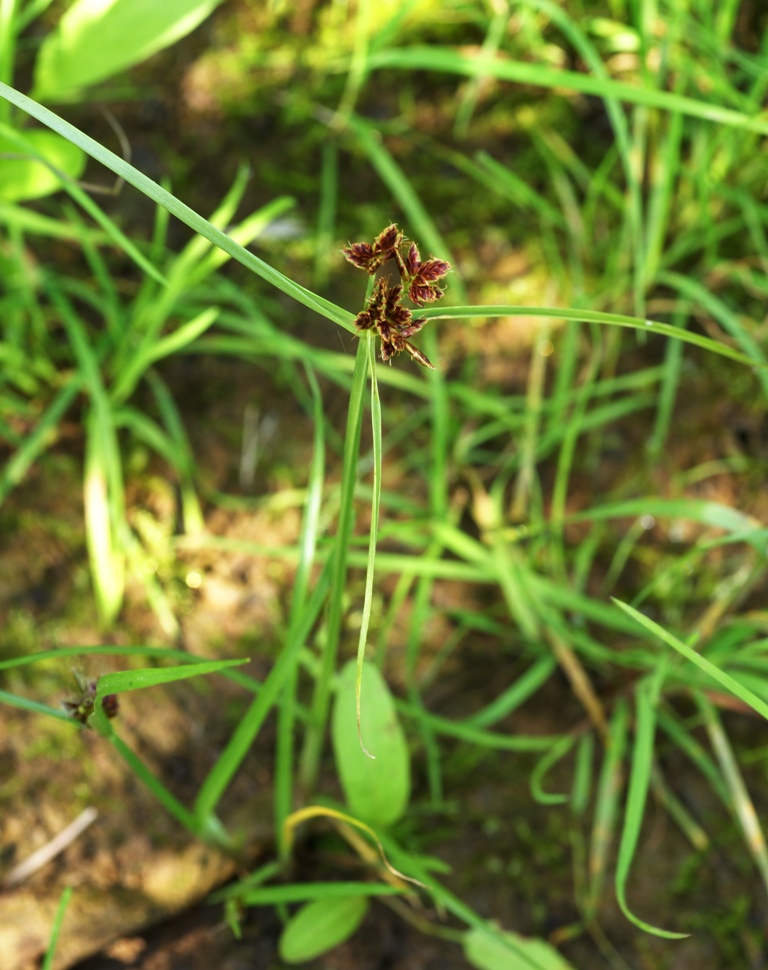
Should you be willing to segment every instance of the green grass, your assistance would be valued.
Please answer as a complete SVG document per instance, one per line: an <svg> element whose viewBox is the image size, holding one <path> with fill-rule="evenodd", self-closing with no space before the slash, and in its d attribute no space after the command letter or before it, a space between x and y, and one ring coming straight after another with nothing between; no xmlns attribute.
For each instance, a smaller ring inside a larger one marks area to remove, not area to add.
<svg viewBox="0 0 768 970"><path fill-rule="evenodd" d="M350 16L303 38L307 69L274 109L307 159L305 176L282 165L279 196L244 218L245 170L209 218L54 112L0 82L18 130L28 113L158 205L153 239L128 239L115 219L67 177L39 213L15 201L4 207L0 415L12 447L0 480L0 500L7 501L51 446L65 417L76 414L82 428L85 528L95 600L105 627L119 618L127 574L140 575L141 543L129 521L127 448L137 441L167 462L178 484L185 530L175 547L244 552L295 566L277 659L261 684L214 661L209 669L236 678L247 698L237 724L190 806L180 803L122 739L120 724L95 715L103 735L178 822L199 837L232 847L216 811L272 712L278 712L274 773L275 865L244 879L227 897L243 906L322 903L329 947L356 930L370 895L419 921L397 898L417 879L452 922L428 929L462 943L473 967L566 967L569 948L586 939L617 968L643 946L609 941L601 925L612 892L627 920L653 939L655 967L673 966L670 948L702 922L677 901L646 913L649 892L635 902L634 882L645 861L651 798L696 852L706 854L732 818L759 880L768 887L768 862L747 749L722 697L766 717L768 665L760 591L765 582L767 531L740 467L760 481L765 465L758 456L711 458L707 440L722 404L758 418L765 413L768 373L764 344L768 208L762 204L768 45L738 23L762 18L758 6L674 2L452 4L438 25L430 4L357 4ZM303 517L298 541L281 547L208 535L199 466L163 363L189 354L235 356L282 375L313 425L312 458L295 482ZM553 935L564 955L505 931L544 934L544 923L500 927L468 907L433 868L420 812L444 813L452 792L447 761L456 747L479 759L529 758L530 811L563 811L574 852L573 922ZM428 254L453 262L446 301L418 312L429 322L415 339L438 367L418 373L404 355L385 368L369 331L360 335L354 357L292 326L292 307L316 327L350 332L367 296L362 285L350 309L335 296L348 268L335 252L350 240L370 240L393 220ZM378 883L338 880L333 891L280 883L290 867L293 827L322 816ZM364 748L423 780L403 814L377 829L371 791L347 766ZM432 693L454 666L468 665L477 641L500 672L476 711L453 717L430 708ZM328 734L343 660L357 645L357 728L333 743L347 805L330 799ZM280 255L280 269L247 248L276 218L303 207L314 234L298 259ZM277 87L277 43L289 43L279 20L267 14L254 48L211 50ZM194 673L170 647L142 685L130 669L100 680L98 696ZM674 767L682 759L701 775L724 809L714 827L684 797ZM532 279L547 281L521 302L515 281L496 276L489 239L526 256ZM83 271L68 273L54 261L31 273L26 257L59 238L78 244ZM169 638L179 631L172 599L160 581L142 576L146 596ZM403 724L410 751L365 736L366 711ZM549 713L547 732L530 730L530 712L567 683L573 706ZM405 689L394 700L386 684L360 693L366 656ZM298 962L309 952L301 908L287 922L284 940ZM740 500L699 496L693 484L726 474ZM167 247L169 214L196 233L177 255ZM5 692L0 699L39 714L63 715L36 699ZM504 334L523 317L532 334L525 347L510 349ZM512 370L526 357L525 377L483 377L497 357ZM690 435L700 440L693 468L680 464L676 452ZM449 584L459 584L468 600L446 608ZM345 399L346 422L333 424L331 399ZM233 261L260 281L243 286ZM387 576L394 580L389 603L378 592ZM398 875L381 868L375 839ZM417 122L431 105L431 129Z"/></svg>

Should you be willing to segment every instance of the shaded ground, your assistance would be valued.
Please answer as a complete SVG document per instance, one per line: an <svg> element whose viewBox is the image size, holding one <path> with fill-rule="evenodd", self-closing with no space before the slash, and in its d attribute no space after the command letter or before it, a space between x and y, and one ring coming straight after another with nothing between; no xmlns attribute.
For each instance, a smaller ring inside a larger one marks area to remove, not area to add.
<svg viewBox="0 0 768 970"><path fill-rule="evenodd" d="M2 766L0 855L6 871L60 831L84 806L95 805L100 819L61 856L12 892L0 895L0 944L4 970L33 970L63 885L76 887L61 952L63 959L105 945L102 954L78 965L83 970L186 970L280 966L275 953L280 924L272 909L251 911L245 919L243 941L234 941L219 907L201 907L175 917L235 872L232 863L192 844L93 734L6 710L0 725L0 757ZM579 917L574 905L571 852L579 838L564 807L535 807L527 784L533 760L514 754L496 755L446 743L444 806L427 808L417 752L417 792L410 823L414 848L445 860L453 871L442 880L480 915L525 932L557 936ZM753 968L763 966L757 940L768 916L735 827L724 830L711 794L685 762L667 765L691 809L719 839L707 856L696 856L660 807L651 811L631 880L632 907L653 923L700 923L693 938L672 943L651 938L631 927L612 903L600 910L600 926L629 966L641 970L734 970L744 952L754 952ZM8 506L17 521L57 522L58 540L40 526L18 532L25 538L3 555L5 652L98 641L87 588L77 594L78 576L84 573L77 477L46 492L50 477L44 465ZM206 581L183 596L183 640L195 654L252 655L250 671L261 679L269 668L286 575L245 554L204 551L184 554L179 576L197 569ZM222 678L126 695L117 724L122 735L187 805L228 737L244 698ZM459 946L423 935L376 902L361 931L343 947L311 965L319 969L426 970L467 966ZM479 639L452 660L426 698L430 709L447 717L463 717L491 699L514 674L516 659ZM271 814L272 729L268 724L223 809L224 819L239 818L247 830L255 860L267 860L273 852ZM500 727L512 733L547 734L584 717L563 678L554 678L537 698ZM293 541L298 524L296 515L273 515L269 508L211 513L210 531L263 542ZM341 843L330 842L321 828L309 831L297 858L296 879L344 877L352 863ZM4 688L54 703L74 691L73 677L64 662L44 673L6 678ZM114 642L151 641L159 636L156 620L135 595ZM583 935L562 947L577 969L608 966L600 951L606 944ZM223 450L212 455L216 474L230 475L237 463L221 461ZM151 501L151 485L146 485L145 506L172 516L173 506ZM101 658L89 674L110 670L110 662ZM336 790L330 773L324 790ZM556 771L547 786L557 791ZM1 934L23 927L16 938ZM471 601L483 592L462 592Z"/></svg>

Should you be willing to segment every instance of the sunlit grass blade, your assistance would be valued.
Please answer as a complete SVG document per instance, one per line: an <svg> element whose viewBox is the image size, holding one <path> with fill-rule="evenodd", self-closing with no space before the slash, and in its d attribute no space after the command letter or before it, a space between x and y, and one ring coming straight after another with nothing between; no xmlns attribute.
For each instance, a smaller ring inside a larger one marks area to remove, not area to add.
<svg viewBox="0 0 768 970"><path fill-rule="evenodd" d="M614 604L657 638L676 650L684 657L696 665L718 683L764 717L768 719L768 703L699 653L631 606L612 597Z"/></svg>
<svg viewBox="0 0 768 970"><path fill-rule="evenodd" d="M371 403L373 466L373 484L368 556L361 623L357 650L355 688L355 704L358 739L363 752L370 758L376 758L366 747L363 741L361 722L361 699L363 672L368 631L370 623L381 493L382 432L381 402L378 388L376 370L375 343L373 339L366 340L368 352L368 369L371 385Z"/></svg>
<svg viewBox="0 0 768 970"><path fill-rule="evenodd" d="M566 522L601 521L647 515L662 518L669 517L698 523L712 528L721 529L732 535L747 537L753 534L756 548L765 549L762 527L756 519L736 509L719 502L692 498L680 499L670 499L650 497L617 502L608 502L566 517Z"/></svg>
<svg viewBox="0 0 768 970"><path fill-rule="evenodd" d="M755 356L748 356L721 342L665 323L619 314L577 309L490 305L492 306L427 307L420 311L420 316L433 320L502 317L536 316L579 321L639 330L649 334L653 333L688 343L751 367L761 368L765 366L762 353L755 348Z"/></svg>
<svg viewBox="0 0 768 970"><path fill-rule="evenodd" d="M147 602L157 618L161 628L169 640L176 641L180 634L181 629L169 597L155 573L147 572L146 567L147 556L146 551L132 529L124 529L121 536L123 549L127 564L143 587Z"/></svg>
<svg viewBox="0 0 768 970"><path fill-rule="evenodd" d="M214 813L217 805L251 747L268 714L274 705L293 670L311 629L316 621L328 592L331 570L329 565L319 577L302 617L302 623L292 631L292 641L286 644L255 698L241 718L229 741L210 770L199 790L195 800L195 816L201 826L205 826Z"/></svg>
<svg viewBox="0 0 768 970"><path fill-rule="evenodd" d="M368 60L369 69L393 68L408 70L428 70L474 77L488 76L508 81L554 89L566 89L632 104L644 105L758 133L764 135L768 134L768 122L759 115L758 110L752 115L689 97L643 86L637 86L590 74L558 69L525 61L468 55L449 47L412 45L407 47L372 52Z"/></svg>
<svg viewBox="0 0 768 970"><path fill-rule="evenodd" d="M111 404L102 380L99 363L80 319L64 296L52 288L51 295L60 312L90 400L90 406L86 420L86 452L84 476L84 497L87 538L95 593L102 623L107 626L113 622L121 606L124 589L124 557L120 548L119 529L125 527L125 503L122 470Z"/></svg>
<svg viewBox="0 0 768 970"><path fill-rule="evenodd" d="M0 95L81 148L89 155L169 211L177 218L276 288L292 298L353 333L353 315L296 283L235 242L223 232L138 170L51 111L7 85L0 83Z"/></svg>
<svg viewBox="0 0 768 970"><path fill-rule="evenodd" d="M331 561L331 579L328 614L325 627L319 675L315 683L308 728L301 755L299 782L304 792L312 791L316 783L328 720L332 681L335 671L342 626L344 597L349 557L349 544L354 526L354 499L358 473L359 449L364 409L364 395L369 366L369 343L373 338L366 334L359 340L348 406L337 529Z"/></svg>
<svg viewBox="0 0 768 970"><path fill-rule="evenodd" d="M239 666L249 662L248 658L208 661L172 667L137 669L104 674L97 680L97 698L103 698L108 695L149 688L161 684L167 684L197 676L220 672L230 667Z"/></svg>
<svg viewBox="0 0 768 970"><path fill-rule="evenodd" d="M167 356L180 352L209 329L215 322L220 312L220 307L210 307L182 324L169 334L156 340L152 345L132 358L132 365L121 383L131 387L137 383L139 376L153 363Z"/></svg>
<svg viewBox="0 0 768 970"><path fill-rule="evenodd" d="M0 671L48 661L60 662L66 658L115 655L120 656L145 657L160 660L173 660L183 665L199 663L198 658L186 651L167 647L154 647L146 645L88 645L56 648L51 650L39 651L0 661ZM262 684L245 674L227 666L217 672L238 684L251 692L256 693L262 688Z"/></svg>
<svg viewBox="0 0 768 970"><path fill-rule="evenodd" d="M311 572L314 564L321 525L320 521L325 473L326 421L319 385L311 367L304 365L312 397L312 410L314 433L312 460L310 465L299 544L300 556L293 585L287 639L289 643L301 638L302 626L308 607ZM294 761L294 733L295 709L298 680L298 663L288 674L278 710L278 727L275 758L274 805L276 831L280 855L284 860L288 853L282 836L285 820L293 809L293 798L296 769Z"/></svg>
<svg viewBox="0 0 768 970"><path fill-rule="evenodd" d="M664 246L665 237L669 228L676 179L681 176L682 159L681 154L683 130L683 116L676 111L670 114L663 148L652 157L650 174L651 184L651 193L648 205L647 225L643 263L644 284L647 288L652 284L658 271Z"/></svg>

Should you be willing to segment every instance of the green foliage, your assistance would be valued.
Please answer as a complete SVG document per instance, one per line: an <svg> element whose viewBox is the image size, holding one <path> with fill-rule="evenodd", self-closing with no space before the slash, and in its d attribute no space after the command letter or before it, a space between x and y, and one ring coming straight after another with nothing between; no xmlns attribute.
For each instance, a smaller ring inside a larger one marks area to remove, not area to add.
<svg viewBox="0 0 768 970"><path fill-rule="evenodd" d="M54 965L54 959L57 944L65 914L73 893L72 887L68 887L63 890L54 920L49 946L43 959L41 970L51 970Z"/></svg>
<svg viewBox="0 0 768 970"><path fill-rule="evenodd" d="M44 130L27 131L22 135L11 130L5 135L0 129L0 154L6 156L0 165L0 199L11 202L40 198L60 189L62 177L74 180L79 179L85 169L86 155L74 145L52 132ZM45 161L36 161L36 155Z"/></svg>
<svg viewBox="0 0 768 970"><path fill-rule="evenodd" d="M221 0L174 0L161 4L130 0L77 0L65 12L54 30L47 35L41 46L35 62L34 97L51 102L83 100L87 88L145 60L185 36L213 11ZM51 132L32 131L5 127L0 130L0 161L0 200L15 201L41 198L76 182L85 170L86 156L77 146ZM30 4L24 11L11 0L0 22L0 81L12 81L18 35L28 24L30 17L44 10L46 4ZM8 121L8 111L2 110L0 121Z"/></svg>
<svg viewBox="0 0 768 970"><path fill-rule="evenodd" d="M377 829L390 827L404 815L410 796L410 759L406 739L398 718L389 688L376 667L367 663L363 665L361 707L364 714L362 721L362 741L370 756L362 749L356 727L356 664L351 660L342 668L338 681L332 720L332 734L335 762L347 804L353 813Z"/></svg>
<svg viewBox="0 0 768 970"><path fill-rule="evenodd" d="M363 896L345 896L347 897L319 899L305 905L287 923L280 938L279 951L281 959L290 964L296 964L308 961L343 942L356 932L368 909L368 900Z"/></svg>
<svg viewBox="0 0 768 970"><path fill-rule="evenodd" d="M35 68L34 95L36 99L51 102L69 101L83 96L85 89L147 59L162 49L175 43L191 31L217 7L221 0L169 0L160 4L147 0L112 0L108 4L97 0L76 0L65 12L54 31L48 34L40 49Z"/></svg>
<svg viewBox="0 0 768 970"><path fill-rule="evenodd" d="M465 934L463 946L466 958L471 965L479 970L558 970L572 970L572 966L552 947L540 940L524 938L517 934L505 933L503 940L493 936L482 930L472 930Z"/></svg>
<svg viewBox="0 0 768 970"><path fill-rule="evenodd" d="M734 492L709 486L747 472L762 481L761 459L730 446L679 458L680 442L711 437L714 400L762 413L768 388L763 315L768 254L764 106L768 77L765 42L745 35L737 4L523 2L516 4L359 3L318 9L315 33L288 38L278 3L252 13L261 28L205 56L227 65L239 84L223 84L218 107L250 117L273 97L299 159L257 159L263 184L316 186L317 235L300 243L298 266L314 265L315 293L276 255L273 265L247 249L260 232L294 203L284 194L243 220L244 170L210 219L70 123L14 89L10 67L0 76L0 95L54 132L5 133L2 149L48 158L0 161L0 197L12 202L64 188L70 201L39 212L8 204L0 271L14 282L0 298L8 325L0 349L0 413L14 450L0 477L0 500L16 489L78 405L82 409L86 525L94 589L104 625L114 621L141 548L129 522L126 447L137 442L166 461L179 487L185 525L201 544L275 558L296 567L276 662L261 685L219 664L249 695L236 727L189 809L126 747L115 724L96 713L96 726L178 822L212 843L231 845L216 811L271 712L277 711L274 796L276 859L244 879L226 896L234 926L236 905L304 906L290 917L279 945L284 962L308 961L354 933L373 897L404 893L403 875L417 879L460 927L445 928L476 968L567 968L567 960L545 942L500 930L434 879L423 818L446 811L445 751L465 764L505 757L504 771L514 776L525 753L536 811L564 812L573 846L577 921L557 936L599 935L609 883L627 920L665 945L697 922L682 912L647 914L648 896L634 902L633 879L643 862L651 796L700 855L710 847L709 822L679 789L676 765L684 758L741 828L748 857L768 887L768 857L741 746L717 712L720 703L768 714L765 620L755 596L766 579L767 526ZM161 362L190 353L234 355L283 373L315 429L299 541L281 547L204 536L196 460ZM395 218L427 253L461 268L448 282L447 305L418 311L425 346L437 369L427 375L377 364L373 339L352 323L371 295L360 292L352 311L339 303L334 253L351 238L370 238ZM216 4L163 5L116 1L85 27L86 3L75 2L43 44L36 63L35 94L46 100L73 98L180 36ZM367 881L285 882L293 825L320 819L360 858ZM82 171L84 152L158 205L154 239L134 240L72 182ZM447 669L481 653L493 672L478 709L447 717L426 700ZM290 306L360 337L354 359L290 331ZM72 275L45 264L27 270L38 238L76 240L87 271ZM108 675L98 682L98 697L215 668L199 664ZM275 303L216 274L230 258L289 301ZM349 814L328 806L323 765L329 725L336 767ZM548 712L544 724L528 715L565 678L576 709ZM178 628L171 601L158 582L145 582L147 596L170 637ZM178 256L166 251L168 213L197 234ZM0 700L34 712L67 718L38 700L7 691ZM395 644L405 697L396 699L385 681ZM115 247L136 267L130 290L117 275ZM355 526L363 502L371 510L367 553ZM337 671L340 648L357 636L359 657ZM14 33L0 38L0 64L13 64ZM348 398L345 427L329 397L330 387ZM411 802L411 756L425 781ZM364 590L350 581L350 569L365 569Z"/></svg>

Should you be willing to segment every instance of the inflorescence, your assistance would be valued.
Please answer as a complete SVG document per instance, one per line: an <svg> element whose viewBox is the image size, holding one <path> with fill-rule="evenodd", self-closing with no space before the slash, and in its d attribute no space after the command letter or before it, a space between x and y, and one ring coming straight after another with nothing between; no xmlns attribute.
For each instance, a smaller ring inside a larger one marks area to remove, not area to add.
<svg viewBox="0 0 768 970"><path fill-rule="evenodd" d="M450 271L450 263L433 258L421 262L417 246L407 240L396 225L392 224L381 232L372 243L354 243L341 251L348 261L372 275L382 266L393 259L397 266L401 282L393 286L383 277L377 280L365 308L355 318L354 325L358 331L374 329L381 339L381 360L387 361L404 350L417 362L426 367L435 369L426 356L407 339L422 329L426 322L426 318L414 319L410 309L401 304L405 293L416 307L442 299L443 291L437 283Z"/></svg>

